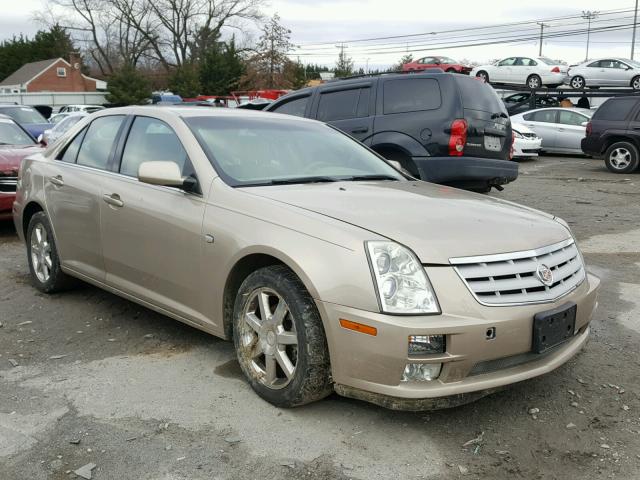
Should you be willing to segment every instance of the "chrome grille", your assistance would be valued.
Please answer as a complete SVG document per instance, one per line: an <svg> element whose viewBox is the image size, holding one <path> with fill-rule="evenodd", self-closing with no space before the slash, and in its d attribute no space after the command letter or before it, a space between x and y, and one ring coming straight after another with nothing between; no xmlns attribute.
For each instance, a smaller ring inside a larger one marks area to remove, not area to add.
<svg viewBox="0 0 640 480"><path fill-rule="evenodd" d="M573 240L569 239L562 242L535 250L505 254L458 258L451 258L450 262L478 301L486 305L507 305L550 302L569 293L582 283L586 276L581 256ZM553 275L553 283L546 286L536 273L541 265L548 267Z"/></svg>
<svg viewBox="0 0 640 480"><path fill-rule="evenodd" d="M0 177L0 193L12 193L16 192L17 184L17 177Z"/></svg>

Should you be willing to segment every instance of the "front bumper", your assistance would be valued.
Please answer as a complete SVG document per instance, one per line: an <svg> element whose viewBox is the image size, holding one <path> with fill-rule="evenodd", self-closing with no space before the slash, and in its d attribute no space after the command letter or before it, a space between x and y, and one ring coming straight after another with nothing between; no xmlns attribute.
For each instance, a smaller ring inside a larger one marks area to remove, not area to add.
<svg viewBox="0 0 640 480"><path fill-rule="evenodd" d="M503 160L464 156L458 157L412 157L416 165L421 179L430 182L465 188L464 187L503 185L513 181L518 178L518 165L507 160Z"/></svg>
<svg viewBox="0 0 640 480"><path fill-rule="evenodd" d="M583 347L589 335L589 323L597 304L598 278L589 274L578 288L554 302L542 304L502 307L487 307L478 303L451 267L428 267L427 272L436 290L443 313L436 316L396 316L364 311L319 301L317 303L325 324L336 391L345 395L366 400L392 408L408 409L441 408L468 402L508 385L547 373L565 363ZM572 339L543 354L532 354L533 318L536 313L553 309L569 302L577 304L576 333ZM446 351L443 355L408 356L408 339L409 335L446 335ZM443 363L439 379L429 382L401 382L402 374L407 363ZM342 328L339 322L341 318L375 327L378 331L376 336L367 335ZM490 327L495 327L495 338L488 340L485 334ZM438 285L447 286L441 292Z"/></svg>
<svg viewBox="0 0 640 480"><path fill-rule="evenodd" d="M9 220L12 218L12 206L16 196L15 192L0 192L0 221Z"/></svg>
<svg viewBox="0 0 640 480"><path fill-rule="evenodd" d="M513 156L518 158L525 157L537 157L539 152L541 148L542 139L539 138L535 139L526 139L516 138L514 145L514 152Z"/></svg>

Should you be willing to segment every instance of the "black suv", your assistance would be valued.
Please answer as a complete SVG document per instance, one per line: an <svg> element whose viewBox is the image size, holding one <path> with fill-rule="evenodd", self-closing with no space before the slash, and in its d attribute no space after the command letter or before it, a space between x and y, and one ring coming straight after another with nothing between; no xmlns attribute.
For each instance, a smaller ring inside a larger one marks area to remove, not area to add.
<svg viewBox="0 0 640 480"><path fill-rule="evenodd" d="M640 146L640 97L636 96L610 98L602 104L594 114L586 129L586 136L581 142L581 148L585 154L598 158L604 158L606 167L613 173L630 173L637 169L640 162L639 150Z"/></svg>
<svg viewBox="0 0 640 480"><path fill-rule="evenodd" d="M431 72L416 74L388 74L333 81L316 87L299 90L282 97L267 107L265 111L295 115L324 121L349 134L413 175L427 181L480 191L486 191L515 180L518 174L518 164L509 161L512 147L512 133L510 120L504 105L491 86L471 77L443 72Z"/></svg>

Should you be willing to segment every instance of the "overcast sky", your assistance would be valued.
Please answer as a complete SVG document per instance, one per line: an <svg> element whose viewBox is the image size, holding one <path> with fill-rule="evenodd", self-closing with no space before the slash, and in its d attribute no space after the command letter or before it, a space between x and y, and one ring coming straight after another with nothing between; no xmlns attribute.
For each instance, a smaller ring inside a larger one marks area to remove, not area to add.
<svg viewBox="0 0 640 480"><path fill-rule="evenodd" d="M359 66L364 66L368 60L370 67L388 65L395 62L407 48L416 57L437 53L453 57L482 61L518 54L533 56L538 53L538 42L533 40L514 44L451 48L441 47L465 39L488 37L496 32L477 30L478 27L580 14L584 10L633 9L634 0L537 0L533 3L514 0L458 0L454 1L418 0L271 0L266 13L278 12L284 24L292 30L292 42L302 46L300 59L304 62L315 62L330 65L334 64L338 49L333 45L312 45L312 43L349 41L356 39L433 32L437 33L424 37L360 43L348 43L346 50ZM43 4L42 0L0 0L0 38L9 38L15 34L33 35L38 28L31 15ZM630 57L631 29L617 32L598 32L591 35L590 58L612 55ZM543 55L563 59L570 63L581 61L585 57L586 35L547 39L543 45ZM632 23L632 12L598 17L593 26L607 26ZM547 29L549 33L570 29L583 28L582 20L559 20L551 23ZM537 27L530 25L525 27L511 27L508 35L535 35ZM466 29L455 33L440 33L452 29ZM427 42L432 43L441 42L441 46L434 45L425 46ZM605 17L613 20L604 23Z"/></svg>

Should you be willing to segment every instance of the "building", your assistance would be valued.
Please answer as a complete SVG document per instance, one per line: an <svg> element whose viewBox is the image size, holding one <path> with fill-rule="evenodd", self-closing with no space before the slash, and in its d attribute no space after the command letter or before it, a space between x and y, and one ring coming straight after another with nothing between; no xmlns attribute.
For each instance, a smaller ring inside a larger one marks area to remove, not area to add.
<svg viewBox="0 0 640 480"><path fill-rule="evenodd" d="M28 63L24 65L0 83L0 93L23 93L46 92L93 92L106 90L107 85L104 81L92 78L81 73L81 64L80 57L76 54L72 54L69 62L62 58L58 58Z"/></svg>

